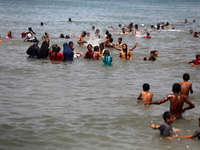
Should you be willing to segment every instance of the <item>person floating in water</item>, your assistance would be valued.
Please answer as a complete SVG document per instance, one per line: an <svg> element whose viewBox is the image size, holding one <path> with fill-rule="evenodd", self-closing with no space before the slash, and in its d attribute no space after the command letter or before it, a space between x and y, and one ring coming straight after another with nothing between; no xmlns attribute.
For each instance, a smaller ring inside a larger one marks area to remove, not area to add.
<svg viewBox="0 0 200 150"><path fill-rule="evenodd" d="M188 73L184 73L186 74L183 74L183 80L185 80L180 82L181 88L180 94L186 97L187 99L189 96L189 91L192 95L193 93L192 84L193 82L192 81L188 82L189 79L190 81L190 75Z"/></svg>
<svg viewBox="0 0 200 150"><path fill-rule="evenodd" d="M143 86L143 92L141 92L137 99L139 100L143 100L142 101L143 104L147 104L147 102L151 102L153 97L153 93L149 92L150 86L148 83L144 83Z"/></svg>
<svg viewBox="0 0 200 150"><path fill-rule="evenodd" d="M142 37L145 38L151 38L149 31L148 33L147 31L146 36Z"/></svg>
<svg viewBox="0 0 200 150"><path fill-rule="evenodd" d="M84 43L88 43L88 41L83 40L83 36L84 38L86 36L86 32L84 30L81 35L78 37L77 44L79 44L79 46L83 46Z"/></svg>
<svg viewBox="0 0 200 150"><path fill-rule="evenodd" d="M183 114L186 110L191 109L195 107L196 106L192 103L185 97L181 95L180 96L181 86L179 83L174 83L172 87L173 94L169 94L168 96L163 99L159 101L152 102L148 102L148 104L155 104L159 105L169 100L170 100L170 111L174 116L177 120L178 119L182 118L182 112ZM183 108L183 107L184 103L186 103L190 106Z"/></svg>

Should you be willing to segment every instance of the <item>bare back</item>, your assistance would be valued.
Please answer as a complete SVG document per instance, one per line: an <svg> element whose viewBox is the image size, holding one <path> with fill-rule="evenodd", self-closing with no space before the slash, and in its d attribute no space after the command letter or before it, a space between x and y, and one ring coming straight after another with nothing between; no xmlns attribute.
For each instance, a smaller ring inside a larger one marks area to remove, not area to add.
<svg viewBox="0 0 200 150"><path fill-rule="evenodd" d="M186 81L182 81L180 82L181 88L180 94L186 97L190 96L189 95L189 91L190 91L192 95L193 92L192 87L192 81L190 82Z"/></svg>
<svg viewBox="0 0 200 150"><path fill-rule="evenodd" d="M140 95L142 99L142 103L147 104L147 103L152 101L153 95L154 94L148 91L144 91L140 93Z"/></svg>

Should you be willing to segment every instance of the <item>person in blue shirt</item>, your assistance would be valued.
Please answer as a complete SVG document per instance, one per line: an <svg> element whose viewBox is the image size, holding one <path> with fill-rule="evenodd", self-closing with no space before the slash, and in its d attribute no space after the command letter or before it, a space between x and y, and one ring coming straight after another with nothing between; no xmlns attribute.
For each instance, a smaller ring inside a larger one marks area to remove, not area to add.
<svg viewBox="0 0 200 150"><path fill-rule="evenodd" d="M111 66L112 59L112 55L111 57L110 54L109 50L106 49L104 52L103 56L105 56L101 59L103 60L103 65Z"/></svg>

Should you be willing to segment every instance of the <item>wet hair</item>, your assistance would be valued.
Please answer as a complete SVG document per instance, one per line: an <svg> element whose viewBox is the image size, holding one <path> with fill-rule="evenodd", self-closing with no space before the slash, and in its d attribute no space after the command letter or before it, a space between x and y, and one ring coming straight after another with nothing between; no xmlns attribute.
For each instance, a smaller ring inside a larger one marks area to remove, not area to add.
<svg viewBox="0 0 200 150"><path fill-rule="evenodd" d="M42 25L40 26L43 26L43 22L39 23Z"/></svg>
<svg viewBox="0 0 200 150"><path fill-rule="evenodd" d="M107 36L109 33L109 31L107 29L105 33Z"/></svg>
<svg viewBox="0 0 200 150"><path fill-rule="evenodd" d="M111 38L113 36L109 33L107 36L107 37Z"/></svg>
<svg viewBox="0 0 200 150"><path fill-rule="evenodd" d="M148 91L150 89L150 85L148 83L144 83L143 86L144 91Z"/></svg>
<svg viewBox="0 0 200 150"><path fill-rule="evenodd" d="M117 39L120 39L122 42L122 40L121 36L120 38Z"/></svg>
<svg viewBox="0 0 200 150"><path fill-rule="evenodd" d="M65 38L68 39L71 37L68 35L67 34Z"/></svg>
<svg viewBox="0 0 200 150"><path fill-rule="evenodd" d="M166 26L170 25L169 24L169 22L166 22Z"/></svg>
<svg viewBox="0 0 200 150"><path fill-rule="evenodd" d="M95 28L95 26L92 26L93 31Z"/></svg>
<svg viewBox="0 0 200 150"><path fill-rule="evenodd" d="M94 51L97 51L99 48L99 46L95 46L94 49Z"/></svg>
<svg viewBox="0 0 200 150"><path fill-rule="evenodd" d="M152 54L153 53L154 55L154 51L151 51L150 54Z"/></svg>
<svg viewBox="0 0 200 150"><path fill-rule="evenodd" d="M122 46L123 52L125 50L125 56L127 60L127 44L124 43ZM126 49L124 49L123 50L123 45L126 45Z"/></svg>
<svg viewBox="0 0 200 150"><path fill-rule="evenodd" d="M121 26L121 24L117 25L120 26Z"/></svg>
<svg viewBox="0 0 200 150"><path fill-rule="evenodd" d="M97 28L95 34L99 34L100 32L99 28L98 30Z"/></svg>
<svg viewBox="0 0 200 150"><path fill-rule="evenodd" d="M149 32L146 33L148 37L150 34Z"/></svg>
<svg viewBox="0 0 200 150"><path fill-rule="evenodd" d="M135 25L135 29L137 30L138 29L138 25L136 23Z"/></svg>
<svg viewBox="0 0 200 150"><path fill-rule="evenodd" d="M91 46L93 45L89 44L87 46L87 50L89 46L93 47Z"/></svg>
<svg viewBox="0 0 200 150"><path fill-rule="evenodd" d="M83 31L82 34L86 35L86 31Z"/></svg>
<svg viewBox="0 0 200 150"><path fill-rule="evenodd" d="M196 60L200 55L200 54L197 54L196 56Z"/></svg>
<svg viewBox="0 0 200 150"><path fill-rule="evenodd" d="M12 36L12 32L10 31L9 30L10 35L8 36Z"/></svg>
<svg viewBox="0 0 200 150"><path fill-rule="evenodd" d="M173 92L175 93L179 93L181 89L181 85L178 83L174 83L172 89Z"/></svg>
<svg viewBox="0 0 200 150"><path fill-rule="evenodd" d="M100 47L100 45L104 47L104 43L100 43L99 45Z"/></svg>
<svg viewBox="0 0 200 150"><path fill-rule="evenodd" d="M154 28L153 24L152 26L151 24L151 28Z"/></svg>
<svg viewBox="0 0 200 150"><path fill-rule="evenodd" d="M112 43L113 42L113 38L110 38L110 42Z"/></svg>
<svg viewBox="0 0 200 150"><path fill-rule="evenodd" d="M110 54L109 50L106 49L104 52L104 54L103 54L106 60L109 58L107 57L111 55Z"/></svg>
<svg viewBox="0 0 200 150"><path fill-rule="evenodd" d="M68 45L71 49L70 45L74 42L70 41Z"/></svg>
<svg viewBox="0 0 200 150"><path fill-rule="evenodd" d="M122 28L122 32L124 29L126 28Z"/></svg>
<svg viewBox="0 0 200 150"><path fill-rule="evenodd" d="M167 111L165 113L164 111L163 118L165 122L168 118L169 120L172 115L171 112Z"/></svg>
<svg viewBox="0 0 200 150"><path fill-rule="evenodd" d="M186 74L183 74L183 79L186 81L190 80L190 75L188 73L184 73Z"/></svg>
<svg viewBox="0 0 200 150"><path fill-rule="evenodd" d="M56 58L57 58L57 54L60 50L60 48L61 47L58 46L54 47L55 57Z"/></svg>
<svg viewBox="0 0 200 150"><path fill-rule="evenodd" d="M60 38L64 38L64 34L60 34Z"/></svg>

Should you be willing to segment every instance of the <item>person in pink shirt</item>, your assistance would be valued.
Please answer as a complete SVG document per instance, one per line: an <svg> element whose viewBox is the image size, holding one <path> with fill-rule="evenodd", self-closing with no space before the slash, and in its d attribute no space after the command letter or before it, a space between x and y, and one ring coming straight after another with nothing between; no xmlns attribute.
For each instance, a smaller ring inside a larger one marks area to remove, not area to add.
<svg viewBox="0 0 200 150"><path fill-rule="evenodd" d="M7 36L4 38L13 38L11 31L9 31Z"/></svg>

